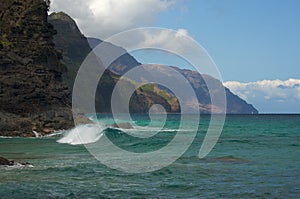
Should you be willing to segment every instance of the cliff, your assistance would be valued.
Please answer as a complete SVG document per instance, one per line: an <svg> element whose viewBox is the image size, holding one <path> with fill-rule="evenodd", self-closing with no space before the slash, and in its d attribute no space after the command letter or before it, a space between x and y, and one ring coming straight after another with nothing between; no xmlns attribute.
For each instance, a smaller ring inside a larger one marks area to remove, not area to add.
<svg viewBox="0 0 300 199"><path fill-rule="evenodd" d="M215 89L214 92L221 92L223 87L221 82L208 75L202 75L195 71L185 69L181 69L177 67L169 66L176 70L184 76L189 82L194 90L200 104L192 107L198 107L202 113L211 113L211 102L210 95L204 80L211 82L211 85L214 85ZM238 96L233 94L228 88L225 88L226 97L227 103L227 109L226 113L231 114L258 114L258 110L253 107L253 105L249 104ZM113 72L117 74L121 75L125 73L140 64L132 56L127 53L118 59L111 65L109 69ZM93 38L88 38L89 43L91 47L95 47L103 41ZM176 110L178 112L180 108L177 101L173 104L170 100L169 103L173 106L172 110ZM119 47L115 46L111 44L111 49L122 51L126 51ZM174 98L173 94L166 90L158 86L162 90L166 92L171 98ZM161 72L164 73L163 69ZM152 91L156 89L151 89Z"/></svg>
<svg viewBox="0 0 300 199"><path fill-rule="evenodd" d="M125 49L114 45L109 43L108 44L106 47L108 52L120 52L124 53L124 54L114 61L109 68L112 72L119 75L123 75L124 74L133 68L141 64L132 56L128 53L127 53ZM93 48L100 44L102 41L102 40L95 38L87 38L89 44L91 48Z"/></svg>
<svg viewBox="0 0 300 199"><path fill-rule="evenodd" d="M44 0L2 0L0 3L0 25L1 29L0 34L0 135L19 136L33 136L32 131L36 131L42 134L50 133L56 130L64 129L72 127L73 123L70 105L70 93L67 86L62 80L62 74L67 72L67 68L61 62L62 54L54 48L53 36L56 32L51 24L47 23L47 16L48 6Z"/></svg>
<svg viewBox="0 0 300 199"><path fill-rule="evenodd" d="M207 87L205 82L209 82L210 86L211 84L213 88L214 89L210 92L215 93L222 92L223 87L225 90L227 103L227 107L226 113L229 114L258 114L258 110L253 107L253 105L249 104L245 101L236 95L233 94L228 88L224 87L222 83L218 80L208 75L202 75L195 71L190 70L186 69L181 69L177 67L172 67L179 72L184 76L185 76L194 90L199 102L199 106L200 110L204 113L210 113L211 107L211 103L210 94Z"/></svg>
<svg viewBox="0 0 300 199"><path fill-rule="evenodd" d="M88 39L81 33L73 19L62 11L58 13L52 13L49 17L48 21L52 24L57 31L57 33L54 37L55 48L63 52L63 60L68 69L67 73L64 76L64 81L66 81L71 90L78 70L81 64L94 47L103 41L96 39ZM140 64L129 54L123 49L110 44L112 51L116 48L125 53L125 54L113 62L109 68L110 70L105 71L99 83L95 98L95 105L98 113L111 113L111 97L113 89L120 77L120 74L123 74L132 68ZM167 111L172 112L178 112L179 108L178 102L174 96L168 96L172 100L173 104L170 104L170 99L168 99L165 91L155 92L152 90L140 88L139 87L133 95L130 102L130 111L133 113L144 113L148 112L150 106L158 103L164 105ZM128 81L128 85L134 86L134 81Z"/></svg>
<svg viewBox="0 0 300 199"><path fill-rule="evenodd" d="M213 86L214 84L216 88L214 92L221 92L220 88L224 88L221 82L208 75L202 75L195 71L185 69L181 69L177 67L172 67L184 76L189 82L193 88L198 98L199 104L192 107L198 107L202 113L211 113L211 104L210 95L204 80L204 77L208 82L209 80ZM225 88L227 103L227 108L226 113L231 114L258 114L258 112L253 106L232 93L228 88ZM121 75L125 73L135 67L139 65L139 64L130 54L126 53L118 59L111 65L109 69L113 72L117 74ZM89 43L91 47L95 47L103 41L95 38L88 38ZM169 101L169 103L173 108L171 109L176 111L174 112L178 112L180 108L177 101L173 103ZM126 51L118 46L111 45L111 49L122 51ZM158 87L159 88L167 93L171 98L175 98L169 91L162 88Z"/></svg>
<svg viewBox="0 0 300 199"><path fill-rule="evenodd" d="M64 13L60 12L61 13L54 13L50 14L48 18L48 22L52 24L57 32L55 36L53 41L56 49L62 52L63 58L63 62L66 66L68 70L63 76L64 81L69 85L70 90L72 90L73 84L77 74L78 69L85 58L92 50L88 44L87 39L80 31L77 26L74 20Z"/></svg>

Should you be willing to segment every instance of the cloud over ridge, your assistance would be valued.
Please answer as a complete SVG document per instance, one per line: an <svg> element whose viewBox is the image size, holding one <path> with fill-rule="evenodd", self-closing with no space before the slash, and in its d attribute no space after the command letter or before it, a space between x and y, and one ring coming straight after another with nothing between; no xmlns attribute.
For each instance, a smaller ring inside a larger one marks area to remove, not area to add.
<svg viewBox="0 0 300 199"><path fill-rule="evenodd" d="M56 12L63 11L70 15L78 23L79 27L87 36L97 37L104 39L121 31L142 26L152 26L158 14L167 10L176 3L176 0L62 0L52 0L50 12ZM64 11L60 9L64 7Z"/></svg>

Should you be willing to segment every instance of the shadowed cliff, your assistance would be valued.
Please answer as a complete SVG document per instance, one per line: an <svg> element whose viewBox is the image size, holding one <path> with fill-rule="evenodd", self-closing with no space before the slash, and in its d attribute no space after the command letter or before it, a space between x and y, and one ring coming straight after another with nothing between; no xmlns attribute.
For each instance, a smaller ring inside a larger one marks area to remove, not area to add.
<svg viewBox="0 0 300 199"><path fill-rule="evenodd" d="M51 24L47 23L47 13L48 7L43 0L6 0L0 2L0 91L0 135L33 136L33 130L43 134L50 133L56 130L69 128L73 125L72 116L70 108L70 93L67 88L67 86L62 80L62 74L66 72L67 68L59 61L62 57L61 53L54 49L53 36L56 32Z"/></svg>

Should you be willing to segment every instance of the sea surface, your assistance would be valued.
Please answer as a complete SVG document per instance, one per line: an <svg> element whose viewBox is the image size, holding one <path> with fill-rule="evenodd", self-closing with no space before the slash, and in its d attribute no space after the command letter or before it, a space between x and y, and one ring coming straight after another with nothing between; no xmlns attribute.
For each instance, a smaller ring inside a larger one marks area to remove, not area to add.
<svg viewBox="0 0 300 199"><path fill-rule="evenodd" d="M31 168L0 167L0 198L118 198L300 198L300 115L230 115L226 117L226 121L221 135L217 143L209 155L202 159L197 157L210 120L210 115L202 115L197 134L192 144L184 154L172 164L157 171L135 174L112 169L103 164L92 156L82 143L100 142L104 135L113 143L124 150L136 153L147 153L165 147L176 135L180 122L187 123L191 121L180 121L180 115L170 115L161 132L150 138L133 138L127 134L128 129L115 128L111 126L114 122L110 115L98 115L97 119L101 127L85 126L77 127L83 138L79 139L72 130L60 132L49 137L35 138L0 138L0 155L9 159L21 160L30 162L35 167ZM149 118L145 115L134 115L135 124L143 126L135 129L135 133L152 133L156 128L146 126L149 122ZM189 134L189 129L183 129L183 133Z"/></svg>

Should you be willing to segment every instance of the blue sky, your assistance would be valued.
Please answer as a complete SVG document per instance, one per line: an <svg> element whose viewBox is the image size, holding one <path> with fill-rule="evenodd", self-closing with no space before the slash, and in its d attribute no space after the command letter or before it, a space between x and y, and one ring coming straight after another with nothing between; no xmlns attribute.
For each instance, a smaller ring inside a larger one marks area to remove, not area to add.
<svg viewBox="0 0 300 199"><path fill-rule="evenodd" d="M183 28L207 50L220 69L224 81L231 81L233 80L243 82L255 81L265 79L277 79L300 78L300 1L258 0L225 0L221 1L207 0L188 0L181 1L167 12L161 13L155 25L174 29Z"/></svg>
<svg viewBox="0 0 300 199"><path fill-rule="evenodd" d="M52 0L52 6L51 11L64 11L74 18L84 35L104 39L119 32L133 28L152 26L181 30L193 38L206 49L218 67L226 86L241 97L251 103L262 112L271 113L300 113L300 88L294 85L300 84L300 0L173 0L67 0ZM148 61L149 57L142 53L135 53L136 58L143 63Z"/></svg>

